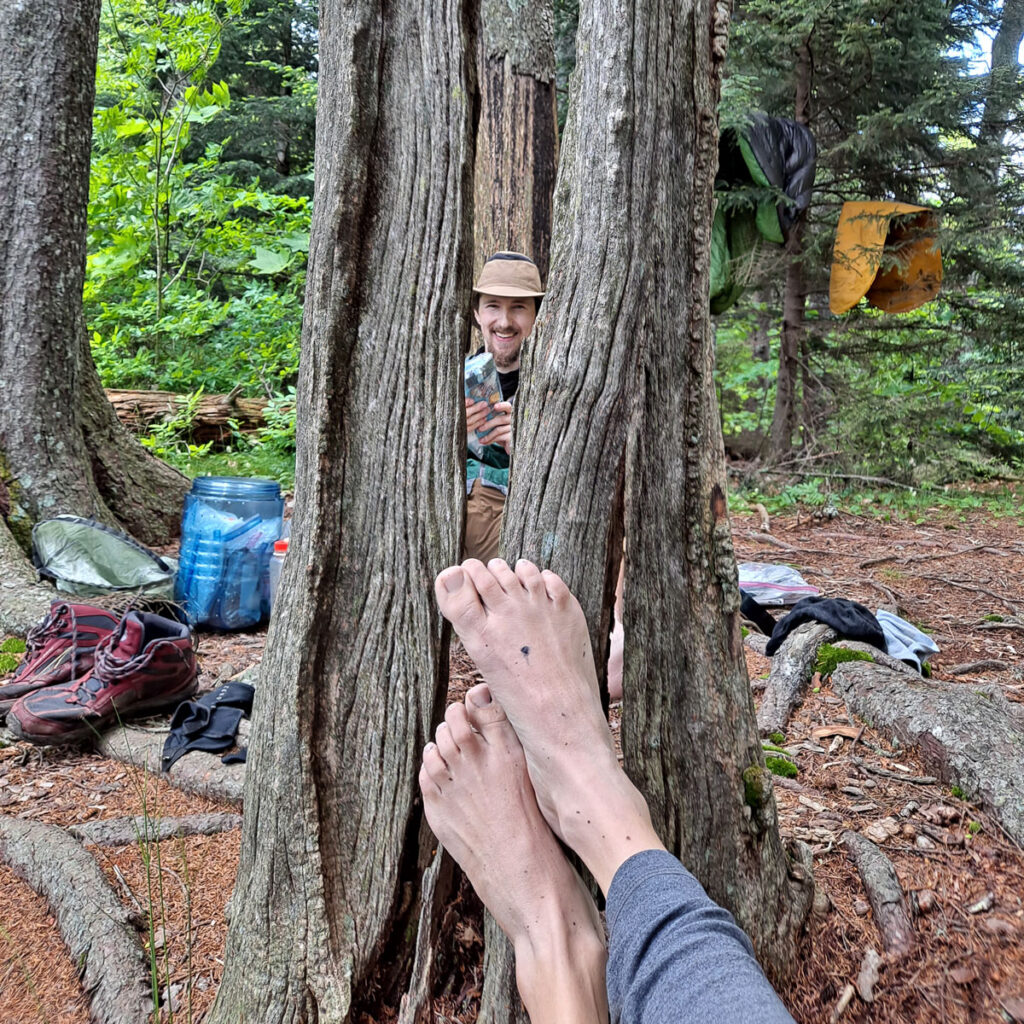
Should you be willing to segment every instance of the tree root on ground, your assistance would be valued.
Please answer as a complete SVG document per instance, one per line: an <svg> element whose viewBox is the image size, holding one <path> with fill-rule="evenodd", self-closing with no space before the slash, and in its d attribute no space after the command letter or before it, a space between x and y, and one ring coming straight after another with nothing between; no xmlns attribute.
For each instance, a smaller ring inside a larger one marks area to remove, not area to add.
<svg viewBox="0 0 1024 1024"><path fill-rule="evenodd" d="M830 627L820 623L805 623L794 630L784 641L773 657L770 673L757 714L757 723L762 736L784 731L793 709L800 703L805 688L812 675L819 647L836 639L837 635Z"/></svg>
<svg viewBox="0 0 1024 1024"><path fill-rule="evenodd" d="M1024 845L1024 784L1019 771L1024 759L1024 710L1008 701L998 687L945 683L897 672L883 665L864 662L846 662L838 665L832 676L834 688L845 700L850 710L879 729L897 737L905 745L917 747L927 768L948 784L957 784L970 800L978 802L995 817L1016 843Z"/></svg>
<svg viewBox="0 0 1024 1024"><path fill-rule="evenodd" d="M147 983L147 963L129 914L112 891L94 858L64 830L53 826L0 815L0 859L48 901L73 961L81 971L83 988L90 1000L90 1018L98 1024L141 1024L150 1020L151 998Z"/></svg>
<svg viewBox="0 0 1024 1024"><path fill-rule="evenodd" d="M21 548L15 540L4 521L0 517L0 634L9 633L25 635L30 628L45 617L52 601L57 595L55 590L50 586L39 583L37 575Z"/></svg>
<svg viewBox="0 0 1024 1024"><path fill-rule="evenodd" d="M226 812L175 817L152 817L145 815L94 821L73 825L68 828L68 832L83 843L106 846L124 846L144 842L156 842L187 835L213 835L241 827L242 815Z"/></svg>
<svg viewBox="0 0 1024 1024"><path fill-rule="evenodd" d="M891 861L874 843L856 832L846 831L843 835L843 841L862 879L885 950L896 955L902 955L910 951L915 943L915 934L903 890Z"/></svg>
<svg viewBox="0 0 1024 1024"><path fill-rule="evenodd" d="M241 806L246 764L222 765L220 753L214 754L201 751L191 751L173 765L164 776L170 783L187 793ZM117 725L103 734L97 744L97 751L107 757L129 764L133 764L155 774L160 774L163 745L167 735L166 731L150 732L129 726Z"/></svg>

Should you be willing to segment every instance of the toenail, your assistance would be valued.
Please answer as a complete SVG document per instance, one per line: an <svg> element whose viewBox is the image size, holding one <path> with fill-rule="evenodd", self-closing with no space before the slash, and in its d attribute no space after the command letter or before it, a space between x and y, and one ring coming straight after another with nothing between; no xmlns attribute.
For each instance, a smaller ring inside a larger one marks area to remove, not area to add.
<svg viewBox="0 0 1024 1024"><path fill-rule="evenodd" d="M482 684L468 695L474 705L478 707L485 707L492 703L492 697L488 687Z"/></svg>
<svg viewBox="0 0 1024 1024"><path fill-rule="evenodd" d="M444 583L445 590L449 593L455 592L456 590L460 589L464 582L464 574L460 569L445 578Z"/></svg>

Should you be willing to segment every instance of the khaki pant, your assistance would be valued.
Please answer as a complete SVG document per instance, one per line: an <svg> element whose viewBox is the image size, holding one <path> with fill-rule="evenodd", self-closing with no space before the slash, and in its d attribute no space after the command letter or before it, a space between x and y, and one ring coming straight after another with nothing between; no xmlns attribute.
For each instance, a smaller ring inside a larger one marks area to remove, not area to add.
<svg viewBox="0 0 1024 1024"><path fill-rule="evenodd" d="M466 525L463 558L477 558L485 563L499 554L499 538L505 500L505 495L495 488L484 485L478 478L474 483L466 504Z"/></svg>

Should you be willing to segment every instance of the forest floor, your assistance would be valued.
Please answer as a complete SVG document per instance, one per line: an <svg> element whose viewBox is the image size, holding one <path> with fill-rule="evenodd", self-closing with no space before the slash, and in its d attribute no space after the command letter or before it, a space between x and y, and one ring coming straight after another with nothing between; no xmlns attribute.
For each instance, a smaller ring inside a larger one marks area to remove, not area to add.
<svg viewBox="0 0 1024 1024"><path fill-rule="evenodd" d="M776 787L782 832L812 845L816 883L828 897L828 910L811 918L801 946L800 971L782 996L800 1024L836 1020L835 1009L849 983L856 982L867 948L882 949L859 876L840 840L847 828L867 834L890 856L914 911L916 943L911 954L883 964L871 1004L855 995L838 1016L840 1022L927 1022L1024 1021L1024 852L987 812L964 801L944 783L919 781L929 775L914 749L904 749L848 715L842 700L818 677L784 733L800 774ZM770 534L760 533L756 515L733 517L739 559L792 563L827 596L854 598L874 609L885 604L932 635L942 650L932 661L934 677L968 686L996 683L1013 702L1024 702L1024 628L995 620L1024 611L1024 519L934 510L918 522L841 514L831 522L800 514L774 518ZM220 979L226 931L225 905L236 875L240 836L237 829L219 834L120 847L89 846L111 885L140 923L153 917L139 937L155 953L163 990L169 976L178 1021L202 1021ZM92 753L14 743L0 749L0 813L61 826L140 813L166 818L228 808L178 791L164 781ZM4 867L0 867L0 1024L86 1024L89 1005L45 901ZM474 1022L479 995L482 924L470 899L458 933L465 956L457 985L436 1007L438 1021ZM203 635L198 648L205 690L260 660L264 634ZM449 700L458 700L475 679L472 663L455 644ZM748 650L748 669L754 682L768 674L769 660ZM950 667L983 660L1004 665L951 675ZM360 1024L383 1024L394 1016L383 1013Z"/></svg>

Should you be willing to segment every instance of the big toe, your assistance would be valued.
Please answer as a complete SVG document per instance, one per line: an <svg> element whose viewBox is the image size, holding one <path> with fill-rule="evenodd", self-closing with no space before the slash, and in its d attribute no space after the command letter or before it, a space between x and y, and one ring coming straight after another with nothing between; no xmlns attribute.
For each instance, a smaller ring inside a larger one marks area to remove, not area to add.
<svg viewBox="0 0 1024 1024"><path fill-rule="evenodd" d="M466 694L465 703L466 716L474 728L486 738L486 732L496 726L507 725L511 729L503 707L492 697L489 687L484 683L471 688Z"/></svg>
<svg viewBox="0 0 1024 1024"><path fill-rule="evenodd" d="M435 581L435 593L441 613L459 629L474 629L482 627L486 614L478 592L471 578L461 566L452 566L440 572Z"/></svg>

